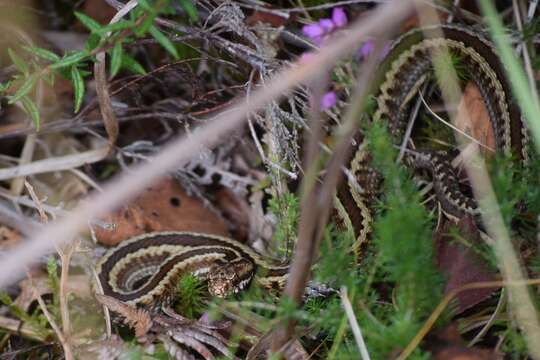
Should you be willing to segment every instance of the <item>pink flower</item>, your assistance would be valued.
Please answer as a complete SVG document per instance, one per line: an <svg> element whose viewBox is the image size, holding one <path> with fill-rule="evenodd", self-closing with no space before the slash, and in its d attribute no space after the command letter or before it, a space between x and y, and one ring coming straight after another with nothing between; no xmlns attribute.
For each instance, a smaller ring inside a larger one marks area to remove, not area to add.
<svg viewBox="0 0 540 360"><path fill-rule="evenodd" d="M311 24L303 26L302 31L304 35L311 39L313 39L323 36L325 31L323 27L322 27L318 24Z"/></svg>
<svg viewBox="0 0 540 360"><path fill-rule="evenodd" d="M361 46L357 53L358 57L362 59L366 59L373 51L375 46L373 40L368 40Z"/></svg>
<svg viewBox="0 0 540 360"><path fill-rule="evenodd" d="M323 28L325 32L325 33L329 33L333 31L335 27L335 26L334 22L331 19L325 18L319 20L319 26Z"/></svg>
<svg viewBox="0 0 540 360"><path fill-rule="evenodd" d="M359 48L356 55L360 60L364 60L373 52L375 48L375 44L373 40L368 40ZM391 47L390 43L384 45L384 46L380 52L379 59L381 60L385 58L388 54L390 51Z"/></svg>
<svg viewBox="0 0 540 360"><path fill-rule="evenodd" d="M344 10L340 7L337 7L333 9L332 14L332 21L336 27L340 28L346 26L348 22L347 16Z"/></svg>
<svg viewBox="0 0 540 360"><path fill-rule="evenodd" d="M331 91L323 95L320 106L322 110L326 110L336 105L337 101L337 96L335 92Z"/></svg>

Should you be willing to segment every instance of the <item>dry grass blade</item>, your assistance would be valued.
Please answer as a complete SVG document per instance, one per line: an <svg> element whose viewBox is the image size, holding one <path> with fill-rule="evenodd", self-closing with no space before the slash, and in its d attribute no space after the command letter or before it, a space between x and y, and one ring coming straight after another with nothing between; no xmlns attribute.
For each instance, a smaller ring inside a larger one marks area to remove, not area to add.
<svg viewBox="0 0 540 360"><path fill-rule="evenodd" d="M96 55L96 62L94 66L94 74L96 82L96 91L102 117L108 137L109 146L110 150L115 145L119 132L119 127L118 120L114 112L108 86L106 67L106 56L105 52L101 52ZM137 5L137 1L131 1L124 6L110 22L110 24L115 23Z"/></svg>
<svg viewBox="0 0 540 360"><path fill-rule="evenodd" d="M69 155L38 160L30 163L4 169L0 169L0 180L4 180L22 176L27 176L37 174L57 171L68 170L87 164L95 163L102 160L107 154L109 149L99 148L101 149L90 150L85 152Z"/></svg>
<svg viewBox="0 0 540 360"><path fill-rule="evenodd" d="M540 285L540 279L530 279L517 282L496 281L490 282L486 282L470 283L452 291L445 296L433 311L420 330L403 351L395 360L404 360L415 350L425 336L426 336L445 309L456 296L458 294L463 291L474 289L506 287L510 288L516 286L521 286Z"/></svg>
<svg viewBox="0 0 540 360"><path fill-rule="evenodd" d="M355 316L353 308L347 294L347 288L343 287L340 292L341 301L346 314L354 336L357 344L358 348L363 360L370 360L370 356L363 338L361 330Z"/></svg>
<svg viewBox="0 0 540 360"><path fill-rule="evenodd" d="M511 242L509 233L503 221L485 164L479 153L478 147L475 145L464 163L475 197L480 205L483 222L490 237L494 239L493 248L498 261L498 266L505 281L514 285L507 288L514 316L525 337L530 355L535 359L540 359L540 345L537 341L540 337L540 325L537 312L523 280L525 277L519 259ZM435 72L438 77L445 78L446 86L441 89L446 104L457 104L462 96L457 76L453 67L443 67L439 65L443 63L449 64L449 53L447 49L438 53L434 61ZM432 24L439 20L433 8L425 7L419 13L421 22L425 24ZM458 114L451 114L452 122L456 125ZM466 112L460 116L470 116ZM462 149L467 144L461 144Z"/></svg>
<svg viewBox="0 0 540 360"><path fill-rule="evenodd" d="M73 355L72 348L69 340L60 328L56 323L56 322L48 310L46 305L43 299L40 294L36 290L35 297L38 303L41 310L56 334L61 344L64 351L64 355L66 360L73 360ZM28 276L30 279L32 277Z"/></svg>

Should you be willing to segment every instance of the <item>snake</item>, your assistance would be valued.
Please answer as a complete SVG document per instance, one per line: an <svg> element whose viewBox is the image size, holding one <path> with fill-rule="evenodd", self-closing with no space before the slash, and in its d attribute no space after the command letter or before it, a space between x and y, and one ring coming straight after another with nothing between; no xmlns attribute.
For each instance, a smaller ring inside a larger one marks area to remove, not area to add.
<svg viewBox="0 0 540 360"><path fill-rule="evenodd" d="M209 234L185 232L156 232L136 236L111 249L99 260L96 269L103 293L131 305L148 305L160 301L167 301L171 298L176 281L187 273L202 277L208 281L208 289L211 295L222 297L241 291L254 282L266 288L281 288L286 281L289 269L288 265L262 256L246 245L234 239ZM494 133L496 150L508 155L512 154L527 161L528 137L518 107L511 97L510 85L505 76L504 68L491 42L482 34L469 28L455 25L438 25L409 31L397 39L380 65L375 95L376 105L371 121L385 121L395 144L401 144L407 125L412 101L433 70L432 54L444 48L459 58L463 70L477 86L485 104ZM364 146L358 146L346 162L354 180L344 179L337 187L337 196L352 224L359 242L364 242L370 235L373 218L371 206L379 191L380 176L370 165L370 155ZM457 176L445 152L427 150L414 152L406 157L406 164L416 169L427 169L431 174L437 198L444 212L457 218L468 214L477 215L478 209L473 199L460 192Z"/></svg>
<svg viewBox="0 0 540 360"><path fill-rule="evenodd" d="M493 45L483 33L458 25L436 25L409 31L397 39L392 45L388 54L379 67L379 79L375 80L377 90L375 96L376 108L371 118L372 122L383 121L387 126L395 146L402 144L415 95L428 80L433 70L432 56L438 52L445 51L459 60L460 70L477 86L486 108L494 135L495 151L519 159L525 166L529 161L529 135L522 119L520 109L511 95L511 86L505 75L505 69ZM360 144L347 161L352 177L341 182L337 191L339 200L344 210L341 215L348 218L357 236L356 244L364 244L372 231L373 216L372 211L373 204L379 195L380 177L371 165L371 156L366 150L367 146L361 134L354 139ZM469 215L477 219L480 211L474 199L464 194L459 187L458 178L447 153L443 151L420 150L411 152L405 156L405 164L416 169L426 169L431 173L437 200L445 214L454 220Z"/></svg>

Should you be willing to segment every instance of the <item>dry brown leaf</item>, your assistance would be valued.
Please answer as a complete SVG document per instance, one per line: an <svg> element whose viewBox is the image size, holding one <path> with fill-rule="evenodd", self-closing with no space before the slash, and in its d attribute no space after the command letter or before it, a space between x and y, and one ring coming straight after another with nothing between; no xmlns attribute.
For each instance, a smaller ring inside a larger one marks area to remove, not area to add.
<svg viewBox="0 0 540 360"><path fill-rule="evenodd" d="M18 244L21 239L21 234L13 229L3 225L0 225L0 250L6 250L12 248L16 245Z"/></svg>
<svg viewBox="0 0 540 360"><path fill-rule="evenodd" d="M463 131L473 137L481 143L492 149L496 149L495 139L489 115L486 108L479 90L473 82L468 83L463 92L463 96L458 107L458 111L456 119L456 126ZM480 151L485 152L482 147ZM464 139L466 141L470 140Z"/></svg>
<svg viewBox="0 0 540 360"><path fill-rule="evenodd" d="M215 206L219 208L225 219L227 219L231 227L231 232L234 238L241 241L247 241L250 229L250 218L252 209L249 205L246 200L238 196L228 188L223 187L215 192L214 199Z"/></svg>
<svg viewBox="0 0 540 360"><path fill-rule="evenodd" d="M502 354L497 353L489 349L484 349L476 347L468 348L460 335L458 327L455 323L453 323L437 331L427 339L424 348L432 352L434 359L439 360L494 360L503 359Z"/></svg>
<svg viewBox="0 0 540 360"><path fill-rule="evenodd" d="M116 10L112 6L108 5L105 0L86 0L82 9L82 12L88 16L89 16L101 24L104 25L108 24L113 17L116 13ZM80 30L88 30L83 26L78 24L77 28Z"/></svg>
<svg viewBox="0 0 540 360"><path fill-rule="evenodd" d="M200 232L224 236L228 236L228 227L224 220L206 207L200 200L188 195L174 179L166 179L148 188L145 192L128 205L123 207L113 215L103 219L108 223L115 224L114 230L108 230L96 227L96 235L101 244L114 245L125 239L138 235L150 232L167 231L179 231Z"/></svg>
<svg viewBox="0 0 540 360"><path fill-rule="evenodd" d="M449 239L448 233L452 224L447 222L434 234L436 261L438 266L445 276L447 280L445 290L446 294L469 283L495 280L495 273L490 269L482 258L472 249ZM496 289L494 288L485 288L483 289L472 289L460 292L456 296L459 303L458 314L488 298ZM457 224L460 235L472 244L480 244L481 241L479 235L478 230L470 217L465 217Z"/></svg>

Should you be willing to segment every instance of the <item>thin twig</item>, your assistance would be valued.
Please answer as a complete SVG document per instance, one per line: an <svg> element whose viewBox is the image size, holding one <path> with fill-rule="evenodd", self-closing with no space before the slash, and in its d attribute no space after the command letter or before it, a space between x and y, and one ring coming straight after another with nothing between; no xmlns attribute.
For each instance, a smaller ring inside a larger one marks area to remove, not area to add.
<svg viewBox="0 0 540 360"><path fill-rule="evenodd" d="M35 204L38 212L40 216L40 219L43 224L46 224L48 221L48 217L42 207L42 203L37 196L33 187L28 181L25 181L24 184L32 200Z"/></svg>
<svg viewBox="0 0 540 360"><path fill-rule="evenodd" d="M64 351L71 351L69 343L64 346L64 342L70 340L71 329L68 304L68 294L66 293L67 283L69 275L69 270L70 260L77 243L68 243L62 248L57 249L61 259L61 272L59 288L59 303L62 322L62 335L65 340L60 339L64 347ZM48 221L48 217L42 207L42 203L36 194L33 187L29 182L25 181L24 184L27 190L35 204L41 218L41 222L45 225ZM35 294L40 295L35 290ZM68 358L67 352L65 357ZM65 350L67 346L69 349Z"/></svg>
<svg viewBox="0 0 540 360"><path fill-rule="evenodd" d="M523 54L524 65L527 75L531 92L535 98L538 98L538 92L536 86L536 81L534 71L532 65L531 59L529 54L529 50L524 40L520 43ZM517 0L513 0L513 8L516 25L520 33L523 33L523 24L521 14Z"/></svg>
<svg viewBox="0 0 540 360"><path fill-rule="evenodd" d="M39 160L30 163L8 168L0 169L0 180L5 180L17 177L33 175L43 173L65 170L69 170L76 167L97 162L103 160L108 151L106 148L95 149L75 154Z"/></svg>
<svg viewBox="0 0 540 360"><path fill-rule="evenodd" d="M415 350L422 340L429 332L439 317L454 298L461 292L473 289L479 289L498 288L503 287L510 288L535 285L540 285L540 279L527 279L529 280L511 281L502 281L480 282L469 283L451 291L445 295L445 296L433 311L420 330L406 347L396 360L404 360Z"/></svg>
<svg viewBox="0 0 540 360"><path fill-rule="evenodd" d="M361 356L363 360L370 360L370 356L363 338L361 330L356 318L354 311L350 302L348 298L347 291L347 287L342 287L340 291L340 298L352 331L356 341Z"/></svg>
<svg viewBox="0 0 540 360"><path fill-rule="evenodd" d="M483 337L489 330L493 325L497 319L498 316L506 304L506 300L507 298L506 294L505 289L502 289L499 300L496 307L494 311L485 325L468 344L468 348L474 346L477 342L481 341Z"/></svg>
<svg viewBox="0 0 540 360"><path fill-rule="evenodd" d="M457 127L451 123L445 120L433 111L427 103L424 98L421 92L420 91L419 95L422 102L426 108L430 113L433 116L439 121L453 130L470 140L474 143L494 153L495 153L495 149L492 148L486 145L481 142Z"/></svg>
<svg viewBox="0 0 540 360"><path fill-rule="evenodd" d="M53 329L62 345L64 351L64 355L66 360L73 360L73 355L72 351L71 346L65 336L61 329L59 328L51 314L50 314L44 301L40 294L36 290L35 297L44 315ZM28 272L28 277L31 281L31 276Z"/></svg>
<svg viewBox="0 0 540 360"><path fill-rule="evenodd" d="M411 136L412 132L420 107L423 102L423 97L419 97L421 98L417 99L414 107L409 117L407 127L403 137L403 140L401 144L398 157L396 161L397 163L401 162L404 155L407 144ZM419 92L421 95L427 88L427 81Z"/></svg>

